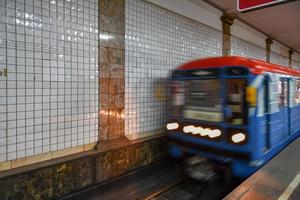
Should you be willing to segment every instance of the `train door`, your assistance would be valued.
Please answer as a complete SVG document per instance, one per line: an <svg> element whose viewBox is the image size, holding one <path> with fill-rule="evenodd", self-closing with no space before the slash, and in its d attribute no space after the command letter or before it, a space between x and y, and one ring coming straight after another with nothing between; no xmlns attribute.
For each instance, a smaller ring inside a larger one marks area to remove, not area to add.
<svg viewBox="0 0 300 200"><path fill-rule="evenodd" d="M292 82L290 78L288 78L286 79L287 89L287 107L286 105L287 109L286 107L287 111L287 116L286 120L287 118L288 131L288 135L290 135L292 133L291 128L291 99L290 101L291 96L292 88L291 86Z"/></svg>
<svg viewBox="0 0 300 200"><path fill-rule="evenodd" d="M289 79L286 79L284 78L280 80L279 85L279 93L280 91L279 98L279 108L281 115L281 119L283 126L282 133L285 135L283 136L288 136L290 133L290 122L289 117L290 119L289 111L290 113L289 106Z"/></svg>
<svg viewBox="0 0 300 200"><path fill-rule="evenodd" d="M270 140L271 140L270 135L270 111L269 104L270 100L269 85L269 78L266 76L263 83L264 91L264 106L265 124L266 129L265 130L265 150L267 150L271 147Z"/></svg>

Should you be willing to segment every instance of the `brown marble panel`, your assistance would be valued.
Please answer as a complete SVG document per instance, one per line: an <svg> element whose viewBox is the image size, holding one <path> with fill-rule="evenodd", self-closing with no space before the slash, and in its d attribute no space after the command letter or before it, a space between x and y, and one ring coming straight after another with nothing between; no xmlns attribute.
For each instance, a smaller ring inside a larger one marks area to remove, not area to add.
<svg viewBox="0 0 300 200"><path fill-rule="evenodd" d="M106 103L101 103L100 105L103 107L108 107L106 108L101 108L100 112L99 113L99 119L100 117L99 124L99 140L102 141L107 139L108 137L109 118L109 111L108 104ZM101 95L102 98L105 95ZM107 95L106 95L107 97L109 96ZM108 99L109 98L105 99L108 100Z"/></svg>
<svg viewBox="0 0 300 200"><path fill-rule="evenodd" d="M100 141L104 141L108 139L108 126L109 128L108 124L106 125L100 125L99 130L100 130L99 139Z"/></svg>
<svg viewBox="0 0 300 200"><path fill-rule="evenodd" d="M125 35L125 22L124 24L125 20L125 3L124 3L125 1L123 0L119 0L122 2L119 5L118 10L119 8L118 12L117 19L116 23L117 21L117 32L120 34Z"/></svg>
<svg viewBox="0 0 300 200"><path fill-rule="evenodd" d="M96 157L96 163L97 177L97 181L98 183L103 181L107 180L112 177L112 154L109 150L109 152L104 152L100 154Z"/></svg>
<svg viewBox="0 0 300 200"><path fill-rule="evenodd" d="M109 64L107 63L103 63L99 64L99 75L100 79L103 78L109 78Z"/></svg>
<svg viewBox="0 0 300 200"><path fill-rule="evenodd" d="M115 94L114 99L114 107L117 108L125 108L125 94L123 93L118 93L120 94Z"/></svg>
<svg viewBox="0 0 300 200"><path fill-rule="evenodd" d="M131 158L131 161L129 162L132 162L134 166L134 167L141 166L141 158L140 160L141 154L140 156L141 152L141 149L143 145L144 144L135 144L133 148L133 152L132 152L133 154Z"/></svg>
<svg viewBox="0 0 300 200"><path fill-rule="evenodd" d="M120 60L120 62L115 63L117 64L124 65L125 67L125 50L123 49L119 49L118 53L118 57Z"/></svg>
<svg viewBox="0 0 300 200"><path fill-rule="evenodd" d="M110 53L109 49L110 51L110 48L109 47L101 46L100 49L100 63L109 63L110 61L109 57Z"/></svg>
<svg viewBox="0 0 300 200"><path fill-rule="evenodd" d="M117 94L124 93L125 91L125 79L123 78L110 78L109 83L109 93L112 94Z"/></svg>
<svg viewBox="0 0 300 200"><path fill-rule="evenodd" d="M125 40L124 35L117 34L110 32L104 31L100 31L100 45L103 47L109 47L113 48L124 49L125 47Z"/></svg>
<svg viewBox="0 0 300 200"><path fill-rule="evenodd" d="M107 94L109 93L110 79L108 78L101 78L100 81L100 92L103 94Z"/></svg>
<svg viewBox="0 0 300 200"><path fill-rule="evenodd" d="M115 64L124 65L125 63L125 54L124 50L115 48L106 47L102 46L100 50L101 51L100 56L100 63L106 63Z"/></svg>
<svg viewBox="0 0 300 200"><path fill-rule="evenodd" d="M152 149L152 162L158 161L162 158L161 157L166 155L166 152L164 146L166 146L167 142L166 140L154 140L151 142L151 146L150 149Z"/></svg>
<svg viewBox="0 0 300 200"><path fill-rule="evenodd" d="M112 78L125 78L125 67L124 65L112 64L111 64L109 68L109 76Z"/></svg>
<svg viewBox="0 0 300 200"><path fill-rule="evenodd" d="M124 35L125 33L125 25L124 20L125 20L123 16L108 16L100 14L100 25L101 23L100 29L101 31L105 31L118 34Z"/></svg>
<svg viewBox="0 0 300 200"><path fill-rule="evenodd" d="M113 160L112 161L112 176L115 177L120 175L128 170L129 162L129 160L127 158L127 152L126 148L128 147L123 147L113 152L112 155Z"/></svg>
<svg viewBox="0 0 300 200"><path fill-rule="evenodd" d="M124 135L124 108L119 108L121 109L116 109L110 110L109 115L109 121L108 134L108 138L111 139L115 139L121 136L122 135Z"/></svg>
<svg viewBox="0 0 300 200"><path fill-rule="evenodd" d="M117 94L109 94L109 108L111 109L115 109L116 105L115 107L115 95Z"/></svg>
<svg viewBox="0 0 300 200"><path fill-rule="evenodd" d="M223 56L227 56L230 55L231 48L230 45L231 36L228 34L223 33L222 49L222 52Z"/></svg>
<svg viewBox="0 0 300 200"><path fill-rule="evenodd" d="M124 115L125 97L124 93L125 87L125 36L124 38L125 30L125 0L99 0L99 16L100 24L99 28L100 37L99 41L100 47L100 56L99 75L100 79L99 83L100 87L99 92L100 106L100 113L108 110L109 117L99 117L100 125L99 138L104 139L114 139L124 135ZM102 124L101 120L106 120Z"/></svg>
<svg viewBox="0 0 300 200"><path fill-rule="evenodd" d="M113 149L106 152L100 152L96 155L91 155L73 160L69 161L63 161L59 164L51 165L43 168L39 168L29 171L1 178L0 181L0 199L30 199L34 200L41 199L46 200L59 198L69 193L81 190L94 184L102 182L110 179L142 166L162 159L165 154L166 150L165 140L161 138L157 139L135 144L128 146L124 146L117 149Z"/></svg>
<svg viewBox="0 0 300 200"><path fill-rule="evenodd" d="M99 116L100 117L99 124L99 138L101 141L106 140L108 135L109 119L109 110L107 109L102 109L101 111L100 109Z"/></svg>
<svg viewBox="0 0 300 200"><path fill-rule="evenodd" d="M146 144L147 143L143 144L140 150L140 158L139 158L141 162L142 167L143 166L148 164L149 163L148 161L148 157L147 157L150 152L148 151L149 147L148 146L149 144L148 143Z"/></svg>
<svg viewBox="0 0 300 200"><path fill-rule="evenodd" d="M109 129L108 132L108 137L106 137L110 140L116 139L121 137L123 135L119 132L121 131L117 128L121 125L119 124L113 123L115 124L110 124L108 128Z"/></svg>
<svg viewBox="0 0 300 200"><path fill-rule="evenodd" d="M53 197L53 183L51 183L52 179L50 175L49 177L47 174L51 174L51 171L45 170L41 170L40 174L44 174L45 178L49 179L49 184L45 183L44 180L40 182L41 187L46 187L44 186L48 187L43 190L39 191L40 188L34 189L32 184L33 180L30 180L30 174L32 173L21 174L16 176L8 177L1 179L0 184L1 185L0 190L0 196L5 199L36 199L40 198L49 199ZM29 194L28 191L32 191Z"/></svg>
<svg viewBox="0 0 300 200"><path fill-rule="evenodd" d="M57 198L69 193L73 191L75 191L93 184L92 170L93 166L92 157L88 157L84 159L75 160L71 162L61 164L54 168L53 176L54 182L53 186L54 194L54 198Z"/></svg>
<svg viewBox="0 0 300 200"><path fill-rule="evenodd" d="M109 120L108 122L109 118L109 109L101 109L99 114L101 119L99 124L103 126L106 125L107 127Z"/></svg>
<svg viewBox="0 0 300 200"><path fill-rule="evenodd" d="M114 64L124 65L125 63L125 54L124 50L121 49L109 48L110 53L109 56L109 63Z"/></svg>
<svg viewBox="0 0 300 200"><path fill-rule="evenodd" d="M86 187L93 184L92 169L92 157L86 157L81 159L75 160L68 162L50 166L42 169L39 169L3 178L0 181L0 199L24 199L37 200L44 199L42 200L54 199Z"/></svg>
<svg viewBox="0 0 300 200"><path fill-rule="evenodd" d="M123 1L125 0L118 1L120 0L99 0L99 12L104 15L109 16L115 16L118 12L119 11L118 4L119 4Z"/></svg>
<svg viewBox="0 0 300 200"><path fill-rule="evenodd" d="M100 111L103 110L108 110L110 108L109 99L109 94L101 94L100 97Z"/></svg>
<svg viewBox="0 0 300 200"><path fill-rule="evenodd" d="M138 147L142 146L140 145L134 144L136 145L133 145L129 146L128 150L127 150L129 155L128 156L129 162L130 166L129 164L129 169L134 169L138 167L140 162L139 157L140 157L139 154L140 151Z"/></svg>
<svg viewBox="0 0 300 200"><path fill-rule="evenodd" d="M124 107L122 108L116 108L119 109L122 117L119 119L120 126L119 127L119 131L121 136L124 136L125 134L125 117L124 119L125 113L125 109Z"/></svg>
<svg viewBox="0 0 300 200"><path fill-rule="evenodd" d="M27 191L29 195L31 195L30 199L31 198L36 199L50 199L54 197L54 188L53 171L48 169L43 169L31 173L27 180Z"/></svg>
<svg viewBox="0 0 300 200"><path fill-rule="evenodd" d="M121 49L125 49L125 34L121 34L119 35L118 35L117 39L119 40L117 44L117 48Z"/></svg>
<svg viewBox="0 0 300 200"><path fill-rule="evenodd" d="M117 13L117 15L120 19L121 17L121 20L125 21L125 0L116 0L118 1L117 5L118 3Z"/></svg>

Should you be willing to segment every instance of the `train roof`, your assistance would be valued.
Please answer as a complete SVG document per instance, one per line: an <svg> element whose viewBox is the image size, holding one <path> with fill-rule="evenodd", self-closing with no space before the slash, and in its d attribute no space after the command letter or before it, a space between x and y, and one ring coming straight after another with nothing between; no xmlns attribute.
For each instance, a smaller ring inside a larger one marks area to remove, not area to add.
<svg viewBox="0 0 300 200"><path fill-rule="evenodd" d="M237 56L225 56L221 57L215 57L209 58L199 59L186 63L182 65L178 68L176 68L180 70L197 69L202 69L223 67L242 66L247 68L254 74L262 74L265 72L271 72L290 75L300 76L300 71L286 67L275 64L268 63L264 61Z"/></svg>

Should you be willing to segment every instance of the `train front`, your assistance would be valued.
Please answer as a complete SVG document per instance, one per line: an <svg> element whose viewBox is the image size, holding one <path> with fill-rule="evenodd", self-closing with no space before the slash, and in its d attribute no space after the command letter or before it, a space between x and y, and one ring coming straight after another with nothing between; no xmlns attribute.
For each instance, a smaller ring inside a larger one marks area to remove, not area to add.
<svg viewBox="0 0 300 200"><path fill-rule="evenodd" d="M174 157L181 157L185 152L221 162L230 164L234 176L245 177L251 174L257 168L253 166L255 154L255 135L250 136L251 128L251 124L253 120L249 115L251 108L250 104L256 104L256 98L255 89L251 88L248 83L254 78L249 72L247 68L241 67L221 67L211 68L207 68L179 69L172 72L171 83L171 93L168 122L166 126L170 140L169 153Z"/></svg>

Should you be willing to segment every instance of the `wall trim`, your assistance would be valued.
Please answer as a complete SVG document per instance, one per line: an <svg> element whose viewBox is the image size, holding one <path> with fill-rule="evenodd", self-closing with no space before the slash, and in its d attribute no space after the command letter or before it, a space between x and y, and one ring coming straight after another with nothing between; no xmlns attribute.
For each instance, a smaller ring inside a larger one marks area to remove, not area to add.
<svg viewBox="0 0 300 200"><path fill-rule="evenodd" d="M74 153L74 151L70 154L64 155L61 157L57 157L46 160L38 160L37 162L31 163L30 164L27 160L27 165L20 166L15 168L7 168L7 166L12 166L6 162L3 162L3 167L6 167L6 169L2 171L0 171L0 178L1 178L26 172L44 168L54 165L63 163L82 158L86 157L95 156L101 153L106 152L124 147L126 147L134 144L143 143L160 138L162 138L166 135L160 134L154 136L133 140L123 139L125 138L114 140L110 140L97 143L94 144L93 148L98 144L99 149L95 150L95 149L86 149L86 151Z"/></svg>
<svg viewBox="0 0 300 200"><path fill-rule="evenodd" d="M1 176L1 171L3 171L18 168L22 168L20 167L41 163L39 162L44 162L49 160L63 157L78 153L90 151L94 149L97 143L96 141L95 143L87 144L69 148L59 150L51 152L44 153L27 157L1 162L0 163L0 178Z"/></svg>

